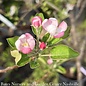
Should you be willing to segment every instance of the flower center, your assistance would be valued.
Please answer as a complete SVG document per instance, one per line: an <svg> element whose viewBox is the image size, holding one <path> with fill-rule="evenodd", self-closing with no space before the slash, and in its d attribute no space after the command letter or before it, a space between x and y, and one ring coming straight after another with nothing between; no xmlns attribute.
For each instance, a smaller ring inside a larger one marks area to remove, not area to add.
<svg viewBox="0 0 86 86"><path fill-rule="evenodd" d="M57 28L56 32L55 30L55 35L56 35L61 32L61 28Z"/></svg>
<svg viewBox="0 0 86 86"><path fill-rule="evenodd" d="M22 46L27 47L29 47L29 44L26 42L25 41L22 45Z"/></svg>

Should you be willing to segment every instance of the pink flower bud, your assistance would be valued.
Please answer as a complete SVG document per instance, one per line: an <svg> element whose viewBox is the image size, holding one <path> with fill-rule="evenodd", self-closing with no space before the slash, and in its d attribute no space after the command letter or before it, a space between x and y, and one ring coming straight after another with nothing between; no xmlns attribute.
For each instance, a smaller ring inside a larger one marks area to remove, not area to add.
<svg viewBox="0 0 86 86"><path fill-rule="evenodd" d="M47 62L49 65L53 63L53 61L50 57L47 61Z"/></svg>
<svg viewBox="0 0 86 86"><path fill-rule="evenodd" d="M67 27L67 23L65 21L61 22L59 26L58 25L58 21L54 18L48 18L50 19L45 19L42 23L42 27L53 36L56 38L60 38L60 37L64 36L64 32L66 31Z"/></svg>
<svg viewBox="0 0 86 86"><path fill-rule="evenodd" d="M42 18L38 16L34 16L36 17L32 18L32 26L36 27L36 28L40 26L41 26L42 22Z"/></svg>
<svg viewBox="0 0 86 86"><path fill-rule="evenodd" d="M41 42L39 46L41 50L42 50L46 48L46 44L43 42Z"/></svg>
<svg viewBox="0 0 86 86"><path fill-rule="evenodd" d="M28 54L29 53L33 50L35 45L35 41L33 37L33 36L28 33L24 33L26 34L22 34L15 43L16 48L21 52L24 54Z"/></svg>

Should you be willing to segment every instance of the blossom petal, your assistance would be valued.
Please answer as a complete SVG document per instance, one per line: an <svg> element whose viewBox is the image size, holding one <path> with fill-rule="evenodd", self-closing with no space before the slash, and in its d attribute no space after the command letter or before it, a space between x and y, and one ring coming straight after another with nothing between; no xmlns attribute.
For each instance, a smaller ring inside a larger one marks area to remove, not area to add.
<svg viewBox="0 0 86 86"><path fill-rule="evenodd" d="M18 39L15 43L17 49L20 51L20 49L21 41L19 40Z"/></svg>
<svg viewBox="0 0 86 86"><path fill-rule="evenodd" d="M26 37L25 34L23 34L18 38L21 39Z"/></svg>
<svg viewBox="0 0 86 86"><path fill-rule="evenodd" d="M34 39L27 39L27 41L29 45L32 50L34 49L35 43Z"/></svg>
<svg viewBox="0 0 86 86"><path fill-rule="evenodd" d="M58 27L59 28L61 29L61 33L63 31L66 31L67 27L67 23L64 21L62 21Z"/></svg>
<svg viewBox="0 0 86 86"><path fill-rule="evenodd" d="M42 23L43 28L52 35L54 35L56 31L58 23L56 19L54 18L48 18L50 19L45 19Z"/></svg>
<svg viewBox="0 0 86 86"><path fill-rule="evenodd" d="M35 42L33 36L27 33L24 35L26 35L27 41L31 49L33 49L35 45Z"/></svg>
<svg viewBox="0 0 86 86"><path fill-rule="evenodd" d="M33 36L31 34L27 33L25 33L25 36L27 39L32 38L33 40Z"/></svg>
<svg viewBox="0 0 86 86"><path fill-rule="evenodd" d="M47 26L49 26L50 25L48 21L48 19L45 19L42 23L42 27L46 30L47 30Z"/></svg>
<svg viewBox="0 0 86 86"><path fill-rule="evenodd" d="M61 32L55 35L54 38L59 38L63 36L64 36L64 32L65 31Z"/></svg>
<svg viewBox="0 0 86 86"><path fill-rule="evenodd" d="M53 25L50 25L46 28L48 28L47 31L48 32L53 36L55 33L57 28Z"/></svg>
<svg viewBox="0 0 86 86"><path fill-rule="evenodd" d="M31 48L26 47L22 47L22 49L20 51L25 54L27 54L31 52L32 51Z"/></svg>
<svg viewBox="0 0 86 86"><path fill-rule="evenodd" d="M54 24L57 28L58 25L58 22L56 18L49 18L49 21L51 21L53 26Z"/></svg>
<svg viewBox="0 0 86 86"><path fill-rule="evenodd" d="M19 39L21 42L25 42L26 41L26 37L25 34L22 34L19 38Z"/></svg>

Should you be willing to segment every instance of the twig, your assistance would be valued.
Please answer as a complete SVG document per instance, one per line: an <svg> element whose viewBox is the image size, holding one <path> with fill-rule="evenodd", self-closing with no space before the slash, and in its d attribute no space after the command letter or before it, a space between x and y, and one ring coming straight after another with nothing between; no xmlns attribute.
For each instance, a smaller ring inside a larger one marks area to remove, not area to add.
<svg viewBox="0 0 86 86"><path fill-rule="evenodd" d="M50 72L46 72L44 76L43 76L38 80L37 81L38 84L39 82L44 80L49 76Z"/></svg>
<svg viewBox="0 0 86 86"><path fill-rule="evenodd" d="M85 48L86 40L84 40L80 49L80 54L77 58L76 67L77 65L77 79L79 83L79 86L82 86L82 81L81 83L82 75L80 68L81 70L81 60L84 53Z"/></svg>
<svg viewBox="0 0 86 86"><path fill-rule="evenodd" d="M11 70L18 68L18 66L16 65L14 66L8 67L4 69L0 69L0 73L5 73Z"/></svg>
<svg viewBox="0 0 86 86"><path fill-rule="evenodd" d="M9 27L13 30L17 29L15 25L10 21L2 15L0 13L0 20Z"/></svg>
<svg viewBox="0 0 86 86"><path fill-rule="evenodd" d="M73 43L73 46L76 48L78 41L77 43L78 39L77 41L77 35L75 27L75 20L73 12L72 12L69 17L70 18L71 26L71 31Z"/></svg>
<svg viewBox="0 0 86 86"><path fill-rule="evenodd" d="M82 4L81 8L79 12L75 18L75 20L76 22L81 15L83 11L86 6L86 0L84 0Z"/></svg>
<svg viewBox="0 0 86 86"><path fill-rule="evenodd" d="M45 2L51 7L57 11L58 13L60 11L59 8L58 8L53 4L50 2L49 2L46 0Z"/></svg>
<svg viewBox="0 0 86 86"><path fill-rule="evenodd" d="M82 0L78 0L76 5L78 9L80 7Z"/></svg>

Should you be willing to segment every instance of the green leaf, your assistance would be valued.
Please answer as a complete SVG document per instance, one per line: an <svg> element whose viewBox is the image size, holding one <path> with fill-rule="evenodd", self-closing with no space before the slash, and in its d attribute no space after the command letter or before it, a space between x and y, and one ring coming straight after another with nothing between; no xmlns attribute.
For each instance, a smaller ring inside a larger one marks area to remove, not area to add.
<svg viewBox="0 0 86 86"><path fill-rule="evenodd" d="M7 38L7 41L9 45L13 48L15 48L15 43L19 37L17 36L11 38Z"/></svg>
<svg viewBox="0 0 86 86"><path fill-rule="evenodd" d="M35 35L40 35L41 31L42 31L42 27L41 26L38 28L34 28L36 27L32 26L32 30Z"/></svg>
<svg viewBox="0 0 86 86"><path fill-rule="evenodd" d="M76 57L80 54L79 53L69 47L65 45L61 45L63 44L57 46L53 48L52 48L50 52L53 59L67 59L71 58Z"/></svg>
<svg viewBox="0 0 86 86"><path fill-rule="evenodd" d="M35 61L31 61L30 63L30 67L33 69L36 68L40 66L38 62L34 60Z"/></svg>
<svg viewBox="0 0 86 86"><path fill-rule="evenodd" d="M21 55L18 50L14 50L10 52L12 53L11 54L14 58L15 56L15 63L17 64L21 58Z"/></svg>
<svg viewBox="0 0 86 86"><path fill-rule="evenodd" d="M43 13L37 13L36 16L38 16L42 18L42 20L44 20L44 16Z"/></svg>
<svg viewBox="0 0 86 86"><path fill-rule="evenodd" d="M42 63L46 65L46 61L41 57L39 57L38 60L39 61Z"/></svg>
<svg viewBox="0 0 86 86"><path fill-rule="evenodd" d="M22 56L18 63L17 64L17 65L22 66L26 65L27 64L31 61L31 58L26 54L21 54Z"/></svg>
<svg viewBox="0 0 86 86"><path fill-rule="evenodd" d="M42 28L41 25L38 29L38 34L39 36L42 31Z"/></svg>
<svg viewBox="0 0 86 86"><path fill-rule="evenodd" d="M49 54L51 49L51 47L47 47L49 48L45 48L44 50L40 51L40 56L43 55Z"/></svg>
<svg viewBox="0 0 86 86"><path fill-rule="evenodd" d="M32 30L35 35L37 35L37 33L36 28L32 26Z"/></svg>
<svg viewBox="0 0 86 86"><path fill-rule="evenodd" d="M57 72L62 74L66 74L66 69L64 67L60 66L59 65L56 69Z"/></svg>
<svg viewBox="0 0 86 86"><path fill-rule="evenodd" d="M51 34L47 33L43 36L42 41L46 43L50 35Z"/></svg>
<svg viewBox="0 0 86 86"><path fill-rule="evenodd" d="M65 32L64 36L61 38L64 39L68 37L70 32L70 28L68 28Z"/></svg>
<svg viewBox="0 0 86 86"><path fill-rule="evenodd" d="M51 38L48 43L48 46L52 46L52 45L57 43L63 40L62 38Z"/></svg>

